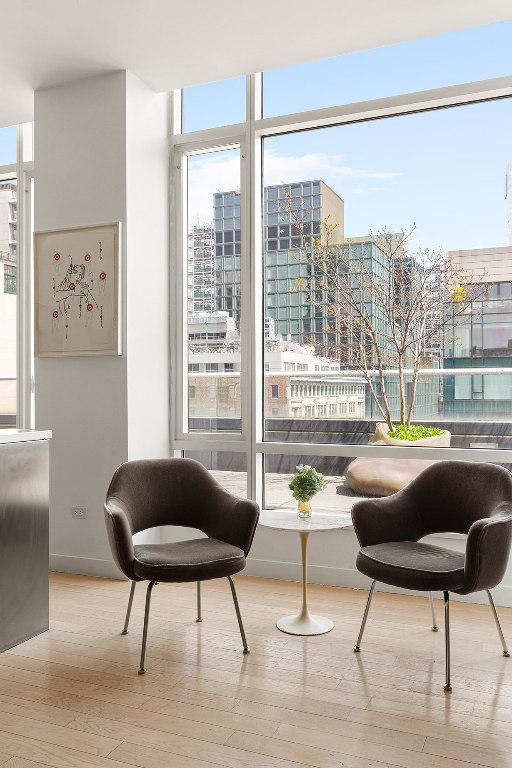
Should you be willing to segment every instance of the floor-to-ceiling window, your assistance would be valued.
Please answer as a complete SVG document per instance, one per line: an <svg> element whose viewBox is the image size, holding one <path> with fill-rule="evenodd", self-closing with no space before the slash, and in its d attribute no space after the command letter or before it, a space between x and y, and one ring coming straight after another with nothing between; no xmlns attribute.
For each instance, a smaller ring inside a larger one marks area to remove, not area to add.
<svg viewBox="0 0 512 768"><path fill-rule="evenodd" d="M511 463L512 437L512 65L512 23L508 22L246 77L199 87L172 94L173 275L173 393L172 449L197 457L218 474L220 481L269 505L290 504L289 477L298 463L310 463L326 475L327 485L318 503L325 508L348 508L356 495L346 476L355 459L395 461L397 470L413 473L423 462L451 457ZM381 444L377 424L421 424L443 435L431 448L413 443L404 447Z"/></svg>
<svg viewBox="0 0 512 768"><path fill-rule="evenodd" d="M25 363L30 359L30 351L24 341L29 338L27 310L31 299L19 285L28 276L23 255L30 252L30 233L32 136L31 125L0 128L0 428L30 425L30 365Z"/></svg>

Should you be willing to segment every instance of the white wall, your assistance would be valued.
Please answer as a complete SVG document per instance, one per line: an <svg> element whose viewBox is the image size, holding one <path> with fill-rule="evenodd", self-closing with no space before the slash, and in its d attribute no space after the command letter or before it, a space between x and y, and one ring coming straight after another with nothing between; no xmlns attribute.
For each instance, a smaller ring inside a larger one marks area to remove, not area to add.
<svg viewBox="0 0 512 768"><path fill-rule="evenodd" d="M134 75L127 73L127 221L126 232L128 247L127 276L127 330L129 342L127 350L128 398L128 454L130 459L168 456L169 446L169 394L167 384L169 373L169 321L168 289L169 279L168 250L168 162L167 99L165 94L154 94Z"/></svg>
<svg viewBox="0 0 512 768"><path fill-rule="evenodd" d="M108 575L116 574L105 532L103 505L107 486L116 467L138 453L133 446L140 444L144 453L163 453L163 434L167 435L167 370L166 331L155 330L151 303L167 317L167 270L167 217L162 203L150 211L141 201L140 185L153 203L159 195L166 201L166 154L161 151L166 128L165 101L123 71L35 92L35 231L39 230L116 221L122 224L122 261L123 355L106 357L38 358L35 362L35 402L36 426L52 428L50 494L51 517L50 534L51 564L53 568ZM149 300L141 304L140 276L162 270L161 281L153 280ZM72 519L71 506L87 506L87 519ZM144 383L151 400L135 399L133 392ZM146 356L142 354L141 338L150 339ZM146 249L141 247L143 229L146 233ZM149 134L146 150L143 132Z"/></svg>

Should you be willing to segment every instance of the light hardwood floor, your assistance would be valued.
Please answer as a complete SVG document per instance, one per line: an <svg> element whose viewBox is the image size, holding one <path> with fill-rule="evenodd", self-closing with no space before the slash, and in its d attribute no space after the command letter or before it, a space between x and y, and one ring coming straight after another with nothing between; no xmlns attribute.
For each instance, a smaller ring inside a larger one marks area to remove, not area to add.
<svg viewBox="0 0 512 768"><path fill-rule="evenodd" d="M154 589L145 677L137 675L145 587L137 585L130 634L120 636L129 590L128 583L55 573L51 580L51 631L0 655L0 765L12 768L129 768L212 768L219 765L229 768L390 768L464 768L512 766L512 659L504 659L489 607L452 602L452 695L443 694L443 642L441 603L436 599L440 632L431 633L429 605L425 599L376 593L360 655L352 652L366 596L362 591L316 586L310 588L311 606L336 622L333 632L316 638L297 638L279 633L274 619L298 606L299 584L243 577L237 578L239 598L252 653L244 657L227 580L203 584L203 623L195 623L195 585L159 585ZM503 628L512 645L512 610L501 609Z"/></svg>

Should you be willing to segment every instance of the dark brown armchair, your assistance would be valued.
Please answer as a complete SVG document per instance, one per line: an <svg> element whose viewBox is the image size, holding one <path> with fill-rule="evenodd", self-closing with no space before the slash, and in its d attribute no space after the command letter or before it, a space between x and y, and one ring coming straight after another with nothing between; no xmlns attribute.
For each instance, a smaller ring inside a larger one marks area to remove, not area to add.
<svg viewBox="0 0 512 768"><path fill-rule="evenodd" d="M132 581L123 635L127 633L136 582L145 580L149 582L147 589L142 647L139 674L144 673L149 614L152 589L159 582L197 582L197 621L201 621L201 581L216 578L227 577L230 585L245 653L249 653L232 575L244 569L259 517L259 508L255 502L236 498L225 490L201 464L189 459L159 459L127 462L116 471L109 486L105 507L105 518L110 544L115 561L126 577ZM132 537L135 533L158 526L169 525L192 527L204 532L208 537L174 543L134 545Z"/></svg>
<svg viewBox="0 0 512 768"><path fill-rule="evenodd" d="M509 655L490 589L500 584L506 570L512 541L512 476L505 468L492 464L447 461L438 463L426 469L403 490L387 498L362 500L355 504L352 511L353 524L361 548L356 563L358 570L370 578L372 582L355 651L359 651L376 581L407 589L429 592L433 621L433 631L437 630L432 595L432 590L441 590L444 596L446 668L445 691L451 691L450 668L449 593L466 594L485 589L491 606L505 656ZM420 541L424 536L442 532L457 532L467 535L465 554Z"/></svg>

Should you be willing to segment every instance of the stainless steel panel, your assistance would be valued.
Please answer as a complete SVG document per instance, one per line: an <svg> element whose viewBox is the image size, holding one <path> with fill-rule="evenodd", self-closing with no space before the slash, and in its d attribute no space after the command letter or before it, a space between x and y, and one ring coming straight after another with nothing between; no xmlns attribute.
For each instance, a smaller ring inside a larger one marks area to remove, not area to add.
<svg viewBox="0 0 512 768"><path fill-rule="evenodd" d="M49 545L49 441L30 441L0 445L0 652L49 629L49 588L48 581Z"/></svg>

